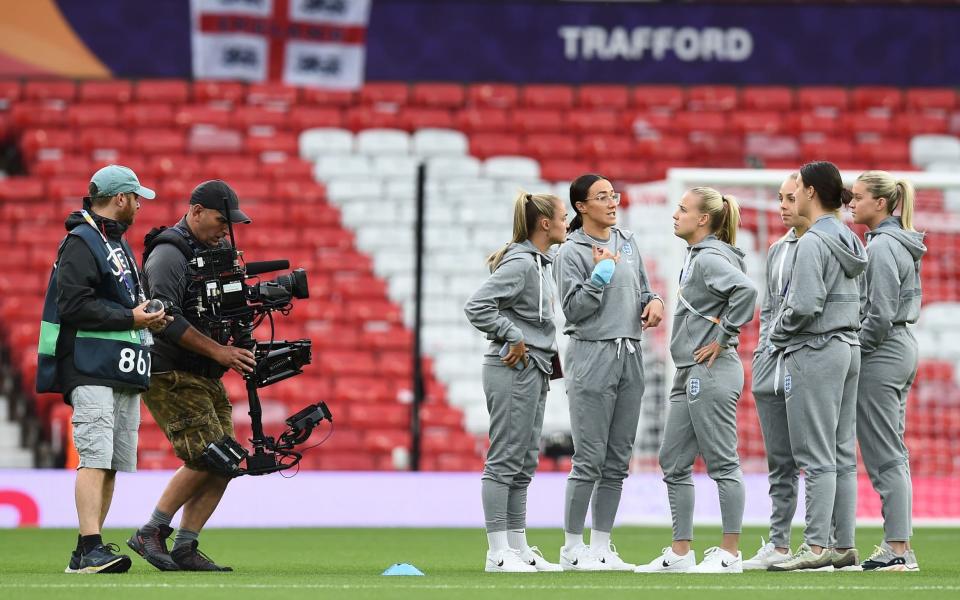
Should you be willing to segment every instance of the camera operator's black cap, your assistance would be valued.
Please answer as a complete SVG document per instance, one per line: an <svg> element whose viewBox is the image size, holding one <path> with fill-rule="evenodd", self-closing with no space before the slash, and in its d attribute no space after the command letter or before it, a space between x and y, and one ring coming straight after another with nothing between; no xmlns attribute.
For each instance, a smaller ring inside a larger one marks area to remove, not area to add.
<svg viewBox="0 0 960 600"><path fill-rule="evenodd" d="M239 200L235 191L224 181L217 179L203 182L191 192L190 205L199 204L205 208L217 210L224 214L224 198L229 211L228 219L233 223L251 223L251 219L239 209Z"/></svg>

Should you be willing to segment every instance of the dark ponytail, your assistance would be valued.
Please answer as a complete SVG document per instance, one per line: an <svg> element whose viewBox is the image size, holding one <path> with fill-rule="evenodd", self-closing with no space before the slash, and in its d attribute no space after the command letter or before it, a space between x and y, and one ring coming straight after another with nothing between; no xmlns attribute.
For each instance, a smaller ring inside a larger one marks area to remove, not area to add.
<svg viewBox="0 0 960 600"><path fill-rule="evenodd" d="M830 211L838 210L843 205L847 205L852 199L852 192L843 186L842 178L838 169L833 163L825 161L818 161L805 164L799 171L805 187L814 187L824 209Z"/></svg>
<svg viewBox="0 0 960 600"><path fill-rule="evenodd" d="M585 202L591 186L598 181L606 179L600 175L591 173L582 175L577 178L571 183L569 192L570 200L574 213L574 217L568 227L568 233L582 228L583 224L582 216L576 205L577 202Z"/></svg>

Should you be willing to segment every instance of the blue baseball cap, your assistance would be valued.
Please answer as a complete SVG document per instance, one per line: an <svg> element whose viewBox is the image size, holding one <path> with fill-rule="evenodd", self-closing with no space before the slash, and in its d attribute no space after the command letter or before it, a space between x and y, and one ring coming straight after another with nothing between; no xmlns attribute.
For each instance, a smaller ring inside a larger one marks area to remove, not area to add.
<svg viewBox="0 0 960 600"><path fill-rule="evenodd" d="M118 165L109 165L100 169L92 176L91 181L96 187L95 197L110 197L120 193L134 193L146 199L154 199L156 195L154 191L141 185L134 171L127 167Z"/></svg>

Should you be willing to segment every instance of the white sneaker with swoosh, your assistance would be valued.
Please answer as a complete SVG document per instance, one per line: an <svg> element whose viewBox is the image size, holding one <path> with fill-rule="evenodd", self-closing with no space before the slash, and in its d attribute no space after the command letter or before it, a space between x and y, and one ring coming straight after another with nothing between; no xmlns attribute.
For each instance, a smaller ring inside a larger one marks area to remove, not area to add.
<svg viewBox="0 0 960 600"><path fill-rule="evenodd" d="M563 570L559 564L549 562L544 557L542 553L537 546L528 547L519 550L520 556L523 561L532 566L539 572L557 572Z"/></svg>
<svg viewBox="0 0 960 600"><path fill-rule="evenodd" d="M662 555L647 564L638 566L634 570L635 573L683 573L688 571L692 567L696 565L696 556L695 551L691 549L686 555L681 556L674 553L670 547L666 547L662 549Z"/></svg>
<svg viewBox="0 0 960 600"><path fill-rule="evenodd" d="M494 551L491 550L487 552L485 570L486 572L507 573L534 573L538 570L533 566L522 560L519 551L512 549Z"/></svg>
<svg viewBox="0 0 960 600"><path fill-rule="evenodd" d="M599 561L607 566L609 570L618 571L633 571L637 565L625 562L619 555L614 545L611 542L607 548L603 548L591 546L595 556Z"/></svg>
<svg viewBox="0 0 960 600"><path fill-rule="evenodd" d="M742 554L738 551L736 556L723 549L718 547L711 547L705 551L703 561L688 570L687 573L743 573L743 568Z"/></svg>
<svg viewBox="0 0 960 600"><path fill-rule="evenodd" d="M588 545L583 544L579 544L573 548L561 547L560 554L560 565L563 571L607 571L611 570L609 566L600 562L598 558Z"/></svg>

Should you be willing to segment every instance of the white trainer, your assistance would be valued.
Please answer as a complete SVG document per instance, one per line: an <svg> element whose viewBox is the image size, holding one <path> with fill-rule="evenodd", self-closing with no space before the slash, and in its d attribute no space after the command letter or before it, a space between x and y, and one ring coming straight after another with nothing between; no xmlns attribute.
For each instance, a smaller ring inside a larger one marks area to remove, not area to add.
<svg viewBox="0 0 960 600"><path fill-rule="evenodd" d="M611 542L607 548L590 546L593 551L594 555L600 563L607 565L609 570L618 571L633 571L637 565L623 561L616 550L616 548Z"/></svg>
<svg viewBox="0 0 960 600"><path fill-rule="evenodd" d="M563 570L560 565L556 563L552 563L545 559L542 553L537 546L529 546L519 551L521 559L526 563L532 566L539 572L557 572Z"/></svg>
<svg viewBox="0 0 960 600"><path fill-rule="evenodd" d="M519 551L512 549L506 549L497 551L488 551L486 557L485 571L497 573L534 573L538 570L533 566L522 560Z"/></svg>
<svg viewBox="0 0 960 600"><path fill-rule="evenodd" d="M718 547L711 547L705 551L703 561L689 569L687 573L743 573L743 568L742 554L738 551L736 556L723 549Z"/></svg>
<svg viewBox="0 0 960 600"><path fill-rule="evenodd" d="M743 570L766 570L770 566L791 559L793 555L789 551L785 554L778 552L772 542L766 542L761 536L761 546L755 555L750 559L743 561Z"/></svg>
<svg viewBox="0 0 960 600"><path fill-rule="evenodd" d="M588 545L583 544L579 544L573 548L561 547L560 552L560 566L563 571L606 571L610 570L609 566L600 562L598 558Z"/></svg>
<svg viewBox="0 0 960 600"><path fill-rule="evenodd" d="M671 547L666 547L662 549L662 555L647 564L637 566L634 570L635 573L683 573L688 571L692 567L696 565L696 556L695 551L691 549L687 554L682 556L678 555L672 551Z"/></svg>

